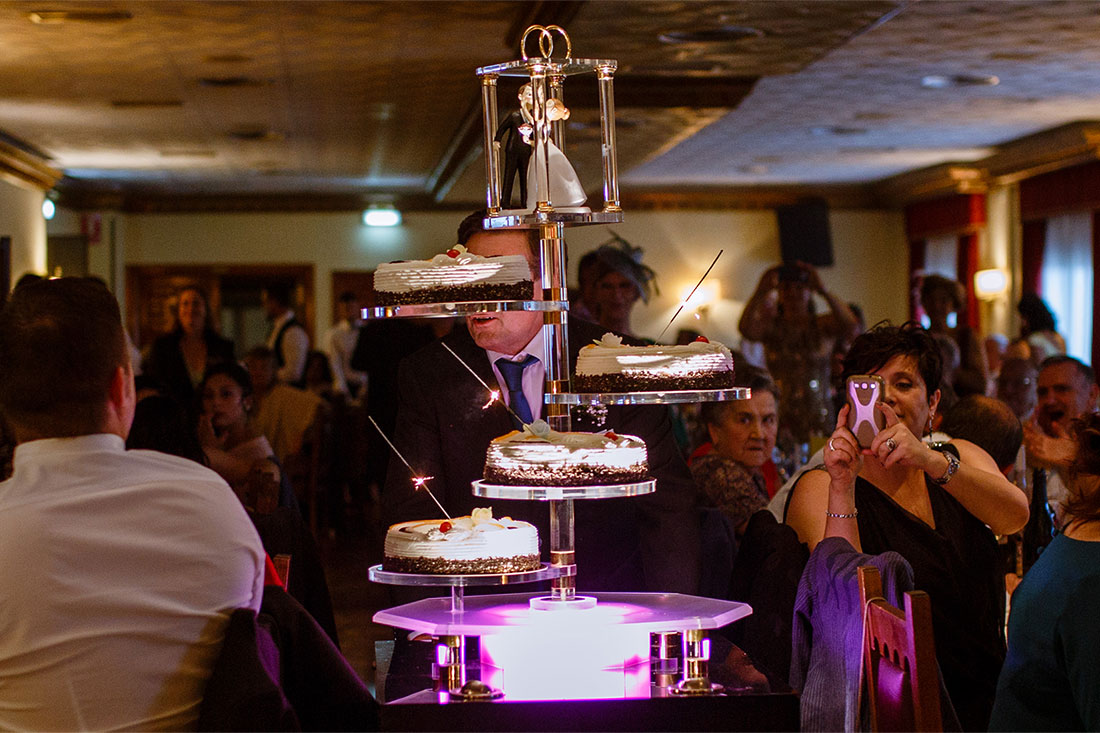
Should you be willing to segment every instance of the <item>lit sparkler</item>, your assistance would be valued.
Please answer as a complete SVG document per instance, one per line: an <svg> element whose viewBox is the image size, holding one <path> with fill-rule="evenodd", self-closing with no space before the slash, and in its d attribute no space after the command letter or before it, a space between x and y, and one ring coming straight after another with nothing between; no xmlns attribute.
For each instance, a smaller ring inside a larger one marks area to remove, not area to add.
<svg viewBox="0 0 1100 733"><path fill-rule="evenodd" d="M415 471L412 467L388 437L377 424L372 416L368 415L368 419L395 454L409 470L413 475L412 481L415 489L424 489L447 519L451 519L450 515L426 485L426 482L435 477L429 476L417 476Z"/></svg>
<svg viewBox="0 0 1100 733"><path fill-rule="evenodd" d="M499 390L494 390L460 357L445 343L441 345L456 358L477 380L490 394L489 400L483 405L482 410L486 409L495 401L499 401L519 424L526 424L500 396Z"/></svg>
<svg viewBox="0 0 1100 733"><path fill-rule="evenodd" d="M662 337L701 285L714 266L717 262L724 250L720 250L710 265L695 286L683 300L678 308L668 323L657 337L656 341L659 342Z"/></svg>

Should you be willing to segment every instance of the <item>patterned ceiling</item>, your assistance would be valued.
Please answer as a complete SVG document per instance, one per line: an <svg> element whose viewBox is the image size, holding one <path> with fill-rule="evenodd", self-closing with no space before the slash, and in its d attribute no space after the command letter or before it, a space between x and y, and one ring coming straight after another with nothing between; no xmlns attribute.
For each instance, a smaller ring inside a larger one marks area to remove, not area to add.
<svg viewBox="0 0 1100 733"><path fill-rule="evenodd" d="M173 199L235 195L333 196L355 201L391 197L421 205L470 206L484 199L480 99L474 68L518 57L518 36L530 22L560 22L570 32L575 56L618 59L616 86L621 179L623 192L719 191L734 188L870 184L931 165L983 159L1008 141L1072 122L1100 118L1100 5L1087 0L1045 1L762 0L747 2L239 2L106 0L101 2L5 2L0 5L0 131L67 174L60 187L72 194L114 196L121 206L155 207ZM584 183L599 188L598 115L569 80L565 96L574 113L566 132L570 155ZM930 76L997 76L999 84L929 89L920 80ZM32 13L49 10L76 13L64 22L32 22ZM728 35L703 43L676 33L721 31ZM501 106L508 106L515 91L502 86ZM107 23L93 14L110 11L122 19Z"/></svg>

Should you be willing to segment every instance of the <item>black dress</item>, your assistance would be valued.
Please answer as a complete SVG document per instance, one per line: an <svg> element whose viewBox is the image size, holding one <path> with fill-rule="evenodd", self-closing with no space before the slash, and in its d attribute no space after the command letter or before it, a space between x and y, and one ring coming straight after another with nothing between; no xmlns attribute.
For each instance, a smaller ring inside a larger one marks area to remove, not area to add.
<svg viewBox="0 0 1100 733"><path fill-rule="evenodd" d="M964 730L987 730L998 677L1005 655L1004 620L1005 587L996 538L990 529L966 510L952 495L926 477L926 483L936 529L931 528L862 478L856 478L855 502L859 512L859 537L864 553L877 554L893 549L912 565L915 587L928 593L931 599L936 652L947 689ZM954 446L943 448L957 454Z"/></svg>
<svg viewBox="0 0 1100 733"><path fill-rule="evenodd" d="M185 407L189 416L194 417L199 413L198 396L185 362L180 348L183 332L178 327L175 331L161 336L154 341L150 353L142 364L143 373L163 386L167 393ZM212 331L207 331L203 333L207 350L206 369L216 364L235 361L233 342L223 338Z"/></svg>

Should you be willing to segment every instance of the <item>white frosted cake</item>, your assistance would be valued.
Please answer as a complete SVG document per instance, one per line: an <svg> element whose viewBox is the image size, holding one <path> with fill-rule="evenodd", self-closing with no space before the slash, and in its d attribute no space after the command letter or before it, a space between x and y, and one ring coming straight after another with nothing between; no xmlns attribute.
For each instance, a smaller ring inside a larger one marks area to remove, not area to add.
<svg viewBox="0 0 1100 733"><path fill-rule="evenodd" d="M573 385L575 391L583 393L610 393L615 392L728 389L734 386L734 365L730 350L720 343L701 339L686 345L627 346L622 344L622 338L607 332L600 341L581 347L576 363Z"/></svg>
<svg viewBox="0 0 1100 733"><path fill-rule="evenodd" d="M646 446L640 438L618 435L611 431L591 433L553 431L543 420L537 420L520 431L513 431L492 441L488 447L483 475L486 482L492 484L530 486L580 486L631 483L646 480L649 476Z"/></svg>
<svg viewBox="0 0 1100 733"><path fill-rule="evenodd" d="M401 305L444 302L515 300L530 300L533 296L533 284L530 266L526 258L519 255L507 255L483 257L469 253L463 245L457 245L446 253L437 255L430 260L398 261L379 265L375 272L373 284L378 305Z"/></svg>
<svg viewBox="0 0 1100 733"><path fill-rule="evenodd" d="M477 508L472 515L445 520L419 520L396 524L390 527L385 537L383 567L385 571L430 574L477 574L518 572L538 569L540 565L539 541L536 528L529 523L508 518L492 518L492 508Z"/></svg>

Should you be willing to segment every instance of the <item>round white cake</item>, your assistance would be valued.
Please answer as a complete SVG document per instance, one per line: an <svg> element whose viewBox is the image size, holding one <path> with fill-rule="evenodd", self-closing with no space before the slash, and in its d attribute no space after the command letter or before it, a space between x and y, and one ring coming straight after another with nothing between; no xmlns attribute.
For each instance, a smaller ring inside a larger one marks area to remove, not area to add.
<svg viewBox="0 0 1100 733"><path fill-rule="evenodd" d="M373 280L377 305L417 304L422 303L509 300L527 300L533 298L533 284L530 266L526 258L519 255L484 257L468 253L462 245L457 245L446 253L437 255L430 260L401 261L382 264L376 269Z"/></svg>
<svg viewBox="0 0 1100 733"><path fill-rule="evenodd" d="M435 574L477 574L518 572L538 569L540 565L539 540L536 528L529 523L508 518L493 518L491 508L478 508L472 515L445 520L417 520L392 525L387 532L384 543L383 569L392 572Z"/></svg>
<svg viewBox="0 0 1100 733"><path fill-rule="evenodd" d="M730 350L721 343L703 340L684 345L626 346L619 336L607 332L599 342L584 346L579 350L572 388L581 393L612 393L616 392L727 389L734 387L734 365Z"/></svg>
<svg viewBox="0 0 1100 733"><path fill-rule="evenodd" d="M618 435L611 431L591 433L553 431L543 420L537 420L522 431L513 431L492 441L488 447L483 475L486 482L492 484L530 486L587 486L632 483L647 480L649 475L645 442L637 437Z"/></svg>

